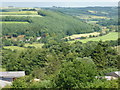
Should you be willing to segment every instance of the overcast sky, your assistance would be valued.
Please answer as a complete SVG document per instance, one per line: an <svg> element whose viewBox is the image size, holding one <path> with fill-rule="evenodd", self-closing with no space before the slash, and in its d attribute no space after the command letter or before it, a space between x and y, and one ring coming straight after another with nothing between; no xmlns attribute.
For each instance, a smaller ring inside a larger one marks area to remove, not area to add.
<svg viewBox="0 0 120 90"><path fill-rule="evenodd" d="M63 7L81 7L96 6L118 6L118 4L119 0L0 0L0 2L3 2L1 3L0 4L0 8L1 6L5 7L9 6L22 7L39 7L37 6L44 7L50 7L54 6ZM38 2L40 3L35 3ZM90 3L87 3L88 2Z"/></svg>
<svg viewBox="0 0 120 90"><path fill-rule="evenodd" d="M119 2L119 0L0 0L2 2Z"/></svg>

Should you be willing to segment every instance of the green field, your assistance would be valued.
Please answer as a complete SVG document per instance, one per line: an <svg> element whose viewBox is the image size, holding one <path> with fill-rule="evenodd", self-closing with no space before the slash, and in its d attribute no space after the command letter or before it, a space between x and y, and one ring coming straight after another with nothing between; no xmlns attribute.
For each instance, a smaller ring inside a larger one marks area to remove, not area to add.
<svg viewBox="0 0 120 90"><path fill-rule="evenodd" d="M79 14L79 16L77 16L78 18L83 19L111 19L105 16L99 16L91 15Z"/></svg>
<svg viewBox="0 0 120 90"><path fill-rule="evenodd" d="M28 43L24 45L24 47L33 46L36 48L42 48L42 47L44 44L35 43L31 44Z"/></svg>
<svg viewBox="0 0 120 90"><path fill-rule="evenodd" d="M0 22L1 23L19 23L28 24L28 22L23 22L11 21L4 21Z"/></svg>
<svg viewBox="0 0 120 90"><path fill-rule="evenodd" d="M27 17L43 17L39 15L0 15L0 17L10 16L15 17L24 17L22 16Z"/></svg>
<svg viewBox="0 0 120 90"><path fill-rule="evenodd" d="M5 49L9 49L13 51L15 50L20 51L26 50L28 46L34 46L36 48L42 48L42 47L44 44L35 43L31 44L28 43L23 46L25 47L13 46L6 46L2 47Z"/></svg>
<svg viewBox="0 0 120 90"><path fill-rule="evenodd" d="M0 72L3 72L7 70L5 68L1 68L0 66Z"/></svg>
<svg viewBox="0 0 120 90"><path fill-rule="evenodd" d="M95 24L99 21L89 21L86 23Z"/></svg>
<svg viewBox="0 0 120 90"><path fill-rule="evenodd" d="M16 12L4 12L0 13L0 14L5 15L38 15L37 11L18 11Z"/></svg>
<svg viewBox="0 0 120 90"><path fill-rule="evenodd" d="M76 41L80 41L84 43L88 42L89 41L98 41L102 40L103 41L116 40L118 39L118 32L110 32L109 34L102 36L91 38L84 39L80 40L68 41L72 43Z"/></svg>
<svg viewBox="0 0 120 90"><path fill-rule="evenodd" d="M2 47L5 49L9 49L13 51L13 50L17 50L22 51L26 49L27 48L16 46L6 46Z"/></svg>

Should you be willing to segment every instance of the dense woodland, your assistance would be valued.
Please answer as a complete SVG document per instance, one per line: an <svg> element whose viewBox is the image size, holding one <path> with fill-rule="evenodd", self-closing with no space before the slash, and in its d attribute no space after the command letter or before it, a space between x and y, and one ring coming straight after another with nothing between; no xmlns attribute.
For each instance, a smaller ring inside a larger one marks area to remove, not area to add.
<svg viewBox="0 0 120 90"><path fill-rule="evenodd" d="M85 33L98 32L102 31L101 27L104 26L111 31L119 32L117 28L113 30L113 28L118 26L118 24L113 17L116 13L116 8L107 7L104 9L99 7L97 8L87 7L89 8L58 8L55 7L51 8L44 8L36 12L43 17L28 17L6 16L1 18L1 21L6 22L4 21L23 22L28 22L28 24L18 23L2 23L3 33L2 37L8 36L17 37L20 35L26 35L25 40L19 41L15 41L7 38L2 38L3 43L1 47L2 48L2 68L4 68L8 71L25 71L26 75L27 76L16 79L11 86L7 86L4 88L66 88L64 89L73 88L101 88L99 89L106 88L118 88L118 80L112 80L100 79L94 78L97 76L105 76L105 73L107 73L119 70L119 61L118 61L120 57L119 53L115 47L119 46L120 42L120 39L107 41L90 41L86 43L83 43L79 41L75 41L74 43L70 43L68 40L64 40L63 38L74 34L81 34ZM107 20L109 19L98 20L97 24L90 24L76 17L79 14L92 15L112 17L113 19ZM4 46L13 46L24 47L24 43L33 43L36 42L44 45L41 48L29 47L24 50L17 50L5 49ZM92 14L87 11L90 10L98 11L98 14ZM40 82L34 82L34 78L40 79ZM35 37L41 37L41 40L36 41ZM99 11L103 11L109 14L104 14ZM30 38L32 41L24 41ZM34 9L30 9L30 11L37 11ZM109 10L113 10L113 12L109 12ZM23 9L24 12L27 9Z"/></svg>
<svg viewBox="0 0 120 90"><path fill-rule="evenodd" d="M54 11L58 11L66 14L76 16L81 14L88 15L93 15L102 16L113 17L117 17L118 13L118 8L116 7L92 7L78 8L80 7L76 8L71 8L57 7L54 7L50 8L43 8L45 9ZM96 13L92 13L88 11L92 10L90 11L96 11Z"/></svg>
<svg viewBox="0 0 120 90"><path fill-rule="evenodd" d="M110 47L112 46L106 42L101 42L103 41L97 42L90 42L83 44L80 42L76 42L72 44L64 42L60 42L58 43L54 41L54 43L50 43L43 46L43 48L39 49L27 49L26 51L22 52L7 50L3 50L3 67L7 69L9 71L19 71L23 70L26 71L26 77L19 79L15 81L14 82L12 87L15 88L25 88L29 86L29 87L34 88L109 88L109 87L113 88L117 88L117 81L112 81L114 82L104 80L102 81L98 79L95 79L95 76L104 76L104 73L108 73L109 72L118 70L118 60L119 56L116 50ZM31 82L29 81L33 78L39 78L41 81L38 83ZM97 81L98 82L100 83L98 85ZM87 79L86 77L87 74Z"/></svg>

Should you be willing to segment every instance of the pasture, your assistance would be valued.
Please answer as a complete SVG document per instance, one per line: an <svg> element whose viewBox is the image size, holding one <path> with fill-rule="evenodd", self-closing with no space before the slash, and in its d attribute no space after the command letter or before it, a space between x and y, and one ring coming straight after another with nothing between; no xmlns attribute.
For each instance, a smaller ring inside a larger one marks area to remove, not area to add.
<svg viewBox="0 0 120 90"><path fill-rule="evenodd" d="M102 40L103 41L116 40L118 39L118 32L110 32L109 34L102 36L91 38L82 39L71 41L68 42L72 43L76 41L80 41L84 43L88 42L89 41L98 41Z"/></svg>
<svg viewBox="0 0 120 90"><path fill-rule="evenodd" d="M99 21L89 21L86 23L95 24Z"/></svg>
<svg viewBox="0 0 120 90"><path fill-rule="evenodd" d="M4 17L8 16L15 17L43 17L39 15L0 15L0 17Z"/></svg>
<svg viewBox="0 0 120 90"><path fill-rule="evenodd" d="M25 47L34 46L32 47L39 48L43 48L41 47L45 44L35 43L31 44L27 43L23 46Z"/></svg>
<svg viewBox="0 0 120 90"><path fill-rule="evenodd" d="M27 43L23 46L25 47L13 46L6 46L2 47L5 49L9 49L13 51L15 50L20 52L28 49L29 46L32 46L36 48L43 48L41 47L45 44L35 43L31 44Z"/></svg>
<svg viewBox="0 0 120 90"><path fill-rule="evenodd" d="M0 66L0 72L3 72L7 70L5 68L1 68Z"/></svg>
<svg viewBox="0 0 120 90"><path fill-rule="evenodd" d="M4 21L0 22L1 23L18 23L23 24L21 23L26 24L30 24L27 22L23 22L11 21Z"/></svg>
<svg viewBox="0 0 120 90"><path fill-rule="evenodd" d="M38 15L37 11L19 11L15 12L4 12L0 13L2 15Z"/></svg>
<svg viewBox="0 0 120 90"><path fill-rule="evenodd" d="M13 51L15 50L20 51L22 51L26 49L27 48L16 46L6 46L2 47L5 49L9 49Z"/></svg>
<svg viewBox="0 0 120 90"><path fill-rule="evenodd" d="M78 18L83 19L111 19L105 16L101 16L89 15L79 14L81 15L77 16Z"/></svg>

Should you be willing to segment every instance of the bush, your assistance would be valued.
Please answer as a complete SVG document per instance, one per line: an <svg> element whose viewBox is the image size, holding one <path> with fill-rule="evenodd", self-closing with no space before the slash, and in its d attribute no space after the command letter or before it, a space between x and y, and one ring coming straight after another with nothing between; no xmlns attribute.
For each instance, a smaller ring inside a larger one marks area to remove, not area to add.
<svg viewBox="0 0 120 90"><path fill-rule="evenodd" d="M88 86L85 86L89 83L93 82L93 81L95 78L96 73L97 75L95 66L93 62L90 58L78 58L80 59L76 59L72 62L66 62L64 63L62 68L60 72L56 77L55 79L55 83L57 88L83 88Z"/></svg>

